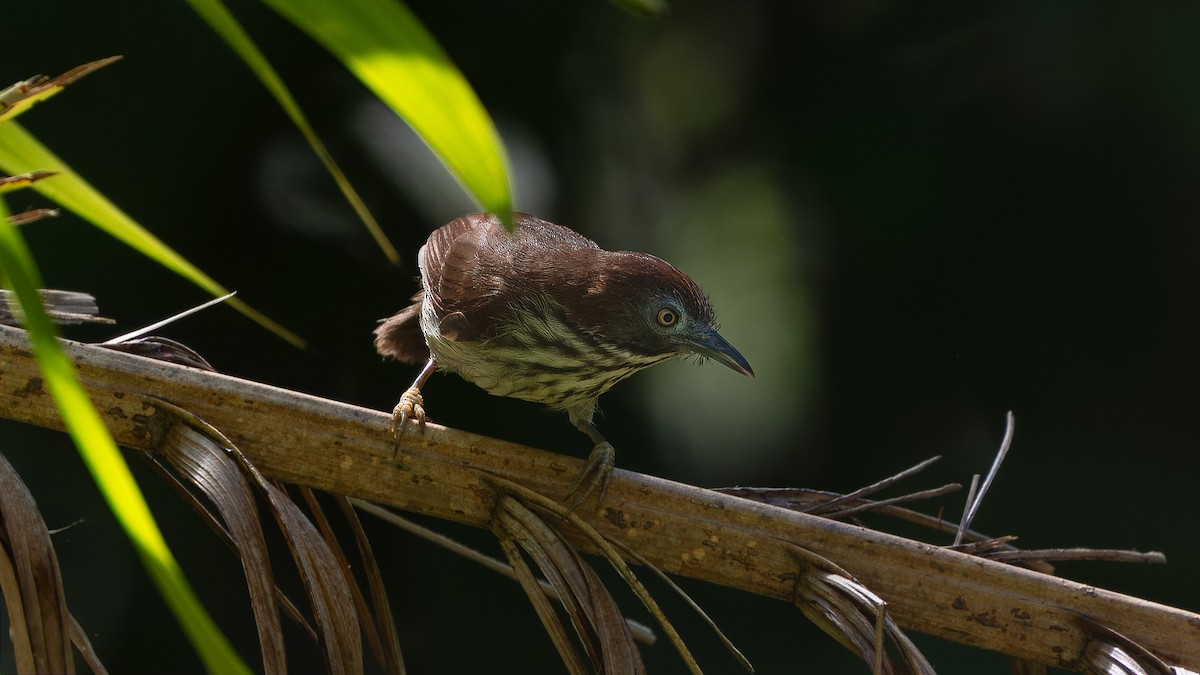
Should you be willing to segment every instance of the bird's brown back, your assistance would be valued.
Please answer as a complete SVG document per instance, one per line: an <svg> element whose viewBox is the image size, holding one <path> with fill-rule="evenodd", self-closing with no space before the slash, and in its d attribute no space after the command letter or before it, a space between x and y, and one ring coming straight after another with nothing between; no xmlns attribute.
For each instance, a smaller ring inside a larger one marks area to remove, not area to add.
<svg viewBox="0 0 1200 675"><path fill-rule="evenodd" d="M505 231L499 219L489 214L473 214L459 218L434 232L420 252L419 260L424 286L440 320L453 313L460 313L464 320L456 323L456 340L468 342L494 337L494 330L511 311L514 298L556 297L584 292L579 288L587 283L592 262L600 249L593 241L571 230L523 213L514 213L515 230L511 233Z"/></svg>
<svg viewBox="0 0 1200 675"><path fill-rule="evenodd" d="M507 298L540 296L559 279L572 251L599 250L594 242L573 231L524 213L514 212L516 229L512 234L505 231L500 220L491 214L479 213L462 216L434 231L418 255L422 289L412 297L412 303L394 315L383 320L374 332L376 349L379 354L407 363L423 362L429 353L419 322L420 309L427 291L439 319L457 311L466 318L456 339L470 341L489 336L489 328L496 325L496 319L510 308ZM544 255L545 251L554 251L556 255ZM484 248L489 255L479 255Z"/></svg>

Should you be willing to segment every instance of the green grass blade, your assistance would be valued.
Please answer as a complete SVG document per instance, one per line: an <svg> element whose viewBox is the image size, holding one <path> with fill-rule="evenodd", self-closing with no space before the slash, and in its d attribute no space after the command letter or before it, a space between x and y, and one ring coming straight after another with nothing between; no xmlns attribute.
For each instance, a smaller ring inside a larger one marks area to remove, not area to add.
<svg viewBox="0 0 1200 675"><path fill-rule="evenodd" d="M217 34L221 36L242 59L277 101L323 163L335 182L384 253L393 264L400 264L400 256L312 127L281 78L239 23L220 0L187 0L195 12L201 16Z"/></svg>
<svg viewBox="0 0 1200 675"><path fill-rule="evenodd" d="M39 300L37 291L42 285L28 248L16 228L7 222L7 210L0 202L0 268L8 278L24 312L25 322L47 387L61 414L64 424L115 516L130 538L150 576L176 616L210 673L251 673L200 604L165 542L142 495L115 443L76 377L73 364L56 343L56 333Z"/></svg>
<svg viewBox="0 0 1200 675"><path fill-rule="evenodd" d="M194 283L214 296L226 295L228 291L142 227L96 190L15 121L0 123L0 170L14 175L43 169L60 173L52 179L36 182L32 188L147 256ZM294 345L301 347L305 344L301 338L235 297L228 303L253 320Z"/></svg>
<svg viewBox="0 0 1200 675"><path fill-rule="evenodd" d="M479 99L451 60L410 10L397 0L262 0L325 47L384 102L408 122L484 209L498 215L511 230L512 201L505 155L499 136Z"/></svg>

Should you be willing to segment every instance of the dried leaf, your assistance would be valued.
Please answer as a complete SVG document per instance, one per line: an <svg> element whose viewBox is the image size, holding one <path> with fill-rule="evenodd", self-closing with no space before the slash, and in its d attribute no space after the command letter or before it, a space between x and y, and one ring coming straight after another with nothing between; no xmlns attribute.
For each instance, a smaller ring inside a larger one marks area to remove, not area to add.
<svg viewBox="0 0 1200 675"><path fill-rule="evenodd" d="M17 669L21 672L33 672L36 667L33 654L33 648L30 642L30 634L26 621L21 584L13 560L9 557L7 549L0 547L0 594L5 600L10 622L8 633L13 647L13 654Z"/></svg>
<svg viewBox="0 0 1200 675"><path fill-rule="evenodd" d="M397 527L459 555L507 578L517 580L516 574L511 566L505 562L467 546L451 538L419 524L381 506L358 498L347 498L347 502L357 510L372 514ZM649 646L656 643L657 637L649 627L626 616L625 622L636 641ZM538 579L538 586L547 597L553 600L559 599L556 589L544 580Z"/></svg>
<svg viewBox="0 0 1200 675"><path fill-rule="evenodd" d="M932 666L886 613L886 603L847 572L830 561L807 550L792 547L799 569L795 589L794 604L816 625L866 662L874 666L875 672L889 675L908 674L925 675L934 673Z"/></svg>
<svg viewBox="0 0 1200 675"><path fill-rule="evenodd" d="M37 181L57 175L57 172L41 170L29 172L11 176L0 176L0 194L10 191L27 187Z"/></svg>
<svg viewBox="0 0 1200 675"><path fill-rule="evenodd" d="M1079 616L1078 620L1083 631L1090 639L1084 649L1082 657L1083 672L1099 675L1180 675L1189 671L1174 669L1150 651L1121 634L1085 617Z"/></svg>
<svg viewBox="0 0 1200 675"><path fill-rule="evenodd" d="M108 671L100 661L94 650L86 633L73 615L70 618L71 640L87 665L91 668L94 675L108 675Z"/></svg>
<svg viewBox="0 0 1200 675"><path fill-rule="evenodd" d="M184 485L178 474L167 467L159 455L142 455L149 464L176 492L196 513L221 540L232 553L237 554L237 545L219 517L209 506L210 502L203 501ZM314 628L293 601L276 584L275 591L275 599L278 605L306 634L314 644L318 642L319 638Z"/></svg>
<svg viewBox="0 0 1200 675"><path fill-rule="evenodd" d="M260 486L266 493L277 521L287 540L307 591L325 651L327 665L330 673L337 675L344 673L361 673L363 669L360 630L356 615L352 610L353 598L337 561L320 534L295 503L277 486L265 483Z"/></svg>
<svg viewBox="0 0 1200 675"><path fill-rule="evenodd" d="M564 663L568 672L572 675L586 675L588 671L572 640L546 596L535 591L538 584L538 580L521 554L521 549L510 536L498 534L498 542L509 561L518 581L525 591Z"/></svg>
<svg viewBox="0 0 1200 675"><path fill-rule="evenodd" d="M214 372L217 370L195 351L179 342L159 336L149 336L112 344L106 343L101 345L105 348L138 355L144 357Z"/></svg>
<svg viewBox="0 0 1200 675"><path fill-rule="evenodd" d="M511 497L503 496L498 500L492 523L492 527L515 569L525 566L517 547L529 556L556 590L596 672L603 673L641 673L645 671L634 641L614 600L592 570L558 532L529 509ZM546 611L548 603L529 573L520 573L522 585L531 599L569 669L573 672L580 672L581 663L574 645L559 621L556 613Z"/></svg>
<svg viewBox="0 0 1200 675"><path fill-rule="evenodd" d="M80 324L85 323L112 324L114 320L99 316L95 299L92 295L80 292L42 289L37 292L50 319L59 324ZM0 324L13 325L20 325L23 321L19 305L14 294L7 290L0 290Z"/></svg>
<svg viewBox="0 0 1200 675"><path fill-rule="evenodd" d="M274 517L287 542L310 601L329 673L336 675L363 672L360 630L356 615L351 609L354 601L338 561L321 535L300 509L281 488L267 480L221 432L186 411L161 400L158 404L187 422L187 427L231 456L264 494Z"/></svg>
<svg viewBox="0 0 1200 675"><path fill-rule="evenodd" d="M74 673L74 662L70 647L69 614L66 605L61 576L50 535L31 494L12 466L0 454L0 524L3 528L3 572L0 576L12 623L11 637L16 648L18 669L27 672Z"/></svg>
<svg viewBox="0 0 1200 675"><path fill-rule="evenodd" d="M675 582L655 565L634 550L614 540L615 545L640 564L650 570L680 596L700 617L714 632L718 638L730 653L747 672L753 673L754 669L752 664L701 606Z"/></svg>
<svg viewBox="0 0 1200 675"><path fill-rule="evenodd" d="M34 208L10 215L8 218L9 223L16 226L23 226L47 218L57 217L60 213L58 209L48 208Z"/></svg>
<svg viewBox="0 0 1200 675"><path fill-rule="evenodd" d="M286 656L279 616L275 601L275 586L265 538L259 520L259 514L252 491L239 467L213 439L180 422L167 431L161 451L174 468L200 490L216 508L237 551L245 574L263 657L264 671L268 673L287 673Z"/></svg>
<svg viewBox="0 0 1200 675"><path fill-rule="evenodd" d="M697 662L673 625L667 618L652 596L612 544L593 527L563 505L521 485L494 476L487 479L498 494L518 497L524 503L528 503L568 523L587 539L610 564L653 616L677 650L690 672L698 675L702 672ZM540 600L533 600L531 587L523 580L527 593L536 604ZM509 553L510 563L514 559ZM514 561L514 571L518 567Z"/></svg>
<svg viewBox="0 0 1200 675"><path fill-rule="evenodd" d="M380 646L382 650L380 661L386 672L401 674L406 672L400 648L399 640L393 615L379 567L372 548L355 510L347 497L340 495L333 495L354 535L362 565L362 569L368 583L372 602L375 629L380 638Z"/></svg>
<svg viewBox="0 0 1200 675"><path fill-rule="evenodd" d="M378 630L374 612L367 604L352 570L359 566L350 562L338 539L330 522L314 491L310 488L301 486L300 491L318 528L335 557L346 579L347 585L353 597L354 604L365 639L379 663L384 664L388 658L384 653L385 649ZM398 641L395 641L394 667L403 673L403 667L398 659L399 655ZM387 611L387 621L392 622L384 591L380 585L379 592L384 595L384 607ZM395 640L394 630L391 638ZM369 564L364 561L361 566ZM374 563L373 557L370 563Z"/></svg>
<svg viewBox="0 0 1200 675"><path fill-rule="evenodd" d="M47 99L60 91L66 86L100 68L119 60L121 56L115 56L82 65L54 78L38 75L13 85L0 91L0 121L17 116L33 105Z"/></svg>

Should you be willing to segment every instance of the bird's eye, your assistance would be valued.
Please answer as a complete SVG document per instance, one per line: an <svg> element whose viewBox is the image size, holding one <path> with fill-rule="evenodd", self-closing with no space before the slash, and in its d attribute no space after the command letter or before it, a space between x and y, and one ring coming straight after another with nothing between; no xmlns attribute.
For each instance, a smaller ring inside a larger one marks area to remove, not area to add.
<svg viewBox="0 0 1200 675"><path fill-rule="evenodd" d="M677 312L670 308L664 308L659 310L657 316L657 320L660 325L664 327L672 327L678 322L679 316Z"/></svg>

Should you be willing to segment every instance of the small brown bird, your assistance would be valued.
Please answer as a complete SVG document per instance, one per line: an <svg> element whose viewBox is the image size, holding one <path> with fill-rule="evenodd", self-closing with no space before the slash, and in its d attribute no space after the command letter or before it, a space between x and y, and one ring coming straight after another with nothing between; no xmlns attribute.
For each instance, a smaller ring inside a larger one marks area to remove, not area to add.
<svg viewBox="0 0 1200 675"><path fill-rule="evenodd" d="M616 455L592 422L598 397L618 382L644 368L669 359L693 355L710 358L753 378L749 363L717 332L713 310L706 296L689 277L656 256L635 252L609 252L572 230L520 213L514 213L515 231L509 234L495 215L482 213L463 216L434 231L418 254L422 289L412 299L412 304L382 322L374 334L378 353L411 363L425 362L424 368L393 410L392 430L398 440L408 420L426 421L420 389L435 369L456 373L489 393L542 403L567 413L571 422L595 442L587 467L570 494L581 492L570 508L575 509L599 486L602 499Z"/></svg>

